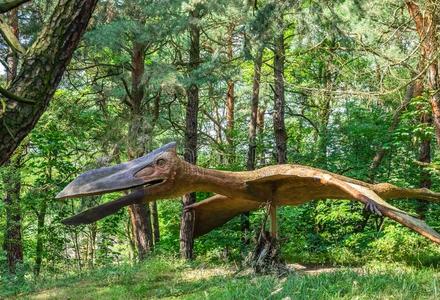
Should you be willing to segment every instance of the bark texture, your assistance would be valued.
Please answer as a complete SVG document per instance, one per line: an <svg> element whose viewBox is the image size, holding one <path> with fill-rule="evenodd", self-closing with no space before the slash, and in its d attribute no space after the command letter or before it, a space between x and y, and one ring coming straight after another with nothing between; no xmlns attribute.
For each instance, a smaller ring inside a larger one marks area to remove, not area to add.
<svg viewBox="0 0 440 300"><path fill-rule="evenodd" d="M23 57L23 62L19 72L14 80L10 85L9 90L21 98L34 100L36 104L9 101L6 110L0 112L0 153L0 164L4 163L34 126L49 103L76 48L94 10L97 0L60 0L48 22L32 46Z"/></svg>
<svg viewBox="0 0 440 300"><path fill-rule="evenodd" d="M16 273L17 266L23 262L24 255L23 252L23 244L21 232L21 226L22 224L20 199L21 185L21 176L20 172L22 153L24 151L18 151L13 159L6 163L4 177L4 185L6 188L6 193L4 201L6 214L6 223L3 246L6 253L8 265L8 270L11 274ZM16 53L10 48L7 59L8 69L6 73L7 77L7 82L9 83L15 78L17 71L17 66L18 62ZM15 9L10 13L8 22L12 33L17 40L19 36L19 28L18 23L17 10ZM18 149L24 150L26 146L24 145Z"/></svg>
<svg viewBox="0 0 440 300"><path fill-rule="evenodd" d="M159 218L157 206L157 203L158 202L154 201L150 203L150 207L152 222L153 231L154 239L154 243L155 245L160 241L160 237Z"/></svg>
<svg viewBox="0 0 440 300"><path fill-rule="evenodd" d="M424 9L423 13L416 1L405 1L410 15L415 24L417 33L418 33L421 47L420 48L421 55L424 59L424 65L427 64L427 86L429 94L433 117L432 117L435 129L437 143L440 147L440 87L438 50L438 34L437 29L440 23L440 16L438 10L438 2L430 0L424 3Z"/></svg>
<svg viewBox="0 0 440 300"><path fill-rule="evenodd" d="M229 165L234 164L235 160L235 153L234 136L233 138L234 132L234 128L235 98L235 85L233 79L228 79L227 82L226 105L227 124L226 133L226 137L228 144L228 161ZM232 61L233 57L233 35L235 27L234 25L231 25L229 29L228 35L227 48L227 55L229 60Z"/></svg>
<svg viewBox="0 0 440 300"><path fill-rule="evenodd" d="M192 83L186 90L187 96L186 118L185 137L185 143L184 160L192 164L196 164L197 160L197 144L198 136L197 132L198 124L197 119L198 117L199 89L196 83ZM182 258L187 259L193 259L194 229L194 211L184 209L182 215L180 233L180 253ZM190 36L189 65L189 72L194 71L198 66L200 62L200 30L197 24L197 20L199 17L199 9L197 6L190 14L190 19L189 32ZM183 206L185 207L196 202L196 194L193 193L183 195Z"/></svg>
<svg viewBox="0 0 440 300"><path fill-rule="evenodd" d="M133 42L132 56L131 89L128 97L128 101L130 109L130 120L128 136L128 156L132 159L138 158L146 153L151 133L147 126L145 118L142 109L142 104L145 95L143 79L145 68L145 55L146 47L141 43ZM129 213L131 221L133 238L137 249L138 258L141 260L145 258L148 253L152 250L153 244L153 232L151 218L151 213L149 205L145 204L133 204L129 206Z"/></svg>
<svg viewBox="0 0 440 300"><path fill-rule="evenodd" d="M20 201L21 181L19 168L19 164L14 160L12 162L7 164L4 169L4 183L6 187L6 194L4 200L6 215L6 222L3 247L6 253L7 259L7 265L9 273L15 273L18 265L23 262L23 248L21 230L21 212Z"/></svg>
<svg viewBox="0 0 440 300"><path fill-rule="evenodd" d="M260 85L262 62L262 49L257 54L254 63L253 85L251 103L250 102L251 109L251 115L249 127L249 142L247 158L247 170L254 170L256 165L256 149L257 145L256 143L257 129L257 125L259 105L259 99Z"/></svg>
<svg viewBox="0 0 440 300"><path fill-rule="evenodd" d="M284 34L282 32L275 37L274 62L274 81L275 85L274 92L274 107L273 122L276 150L277 164L283 164L287 162L287 134L285 126L285 100L284 77L285 47L284 49ZM282 26L282 18L280 23Z"/></svg>
<svg viewBox="0 0 440 300"><path fill-rule="evenodd" d="M253 86L252 93L252 97L250 103L251 113L249 127L249 137L247 159L247 170L254 170L256 166L256 151L257 145L256 141L257 133L257 124L259 108L259 101L260 83L261 77L262 59L263 49L259 49L255 58L254 63ZM246 212L241 215L241 230L243 234L243 240L244 244L249 244L250 240L249 234L250 230L250 223L249 219L250 215L250 212Z"/></svg>

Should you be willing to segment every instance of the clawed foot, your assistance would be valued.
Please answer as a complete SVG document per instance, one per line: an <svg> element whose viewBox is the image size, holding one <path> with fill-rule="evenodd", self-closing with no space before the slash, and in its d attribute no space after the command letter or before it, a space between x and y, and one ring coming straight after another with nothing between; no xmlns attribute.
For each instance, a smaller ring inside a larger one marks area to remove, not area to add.
<svg viewBox="0 0 440 300"><path fill-rule="evenodd" d="M367 211L371 213L375 214L379 216L382 216L382 214L379 209L375 202L368 200L369 201L365 204L364 211Z"/></svg>

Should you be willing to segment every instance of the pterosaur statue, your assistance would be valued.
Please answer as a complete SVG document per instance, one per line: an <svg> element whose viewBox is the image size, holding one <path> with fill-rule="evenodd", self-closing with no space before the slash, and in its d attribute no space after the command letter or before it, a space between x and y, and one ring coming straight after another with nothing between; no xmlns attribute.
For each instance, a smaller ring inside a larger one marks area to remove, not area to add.
<svg viewBox="0 0 440 300"><path fill-rule="evenodd" d="M344 199L360 201L372 212L392 219L408 227L440 245L440 235L423 221L389 204L384 200L403 198L409 198L440 202L440 193L435 193L427 189L406 189L387 183L371 184L311 167L290 164L269 166L253 171L233 172L205 169L185 162L177 156L175 143L170 143L144 156L131 161L113 166L92 170L81 175L64 188L56 198L70 198L101 194L118 191L131 190L131 193L121 198L95 207L62 221L66 224L75 225L92 223L114 213L125 206L137 203L146 203L154 200L172 198L191 192L202 191L215 193L215 195L205 200L194 204L186 208L195 211L194 237L198 237L222 225L240 213L256 210L270 202L272 206L299 205L313 200L326 199Z"/></svg>

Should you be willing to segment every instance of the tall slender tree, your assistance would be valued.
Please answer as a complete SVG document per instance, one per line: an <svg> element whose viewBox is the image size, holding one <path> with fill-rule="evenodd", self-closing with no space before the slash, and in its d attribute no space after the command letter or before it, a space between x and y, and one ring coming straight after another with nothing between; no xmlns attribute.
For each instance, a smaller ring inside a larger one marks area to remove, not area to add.
<svg viewBox="0 0 440 300"><path fill-rule="evenodd" d="M186 90L187 97L186 116L185 139L184 159L188 162L194 164L197 162L198 122L199 98L199 86L194 81L192 77L192 81ZM189 14L189 34L190 38L189 61L189 73L194 72L200 64L200 29L198 24L200 16L200 5L197 5ZM180 249L181 257L187 259L193 259L193 249L194 239L193 235L194 227L194 212L185 210L182 213L180 233ZM183 206L185 207L196 202L196 197L195 193L190 194L186 194L183 198Z"/></svg>
<svg viewBox="0 0 440 300"><path fill-rule="evenodd" d="M287 162L287 134L285 124L285 98L284 75L285 54L283 16L281 13L277 18L277 24L279 32L276 35L274 39L274 59L273 63L274 69L274 101L273 124L276 149L276 159L278 164L283 164Z"/></svg>
<svg viewBox="0 0 440 300"><path fill-rule="evenodd" d="M20 200L21 196L21 174L20 170L23 151L19 151L6 164L3 179L6 190L6 194L4 200L6 211L6 225L3 246L6 252L8 265L8 269L10 273L15 273L17 265L23 262L23 246L21 230L22 225L21 206ZM11 83L17 74L18 60L17 54L14 49L10 48L8 52L7 63L8 67L6 71L7 82ZM12 33L18 41L19 37L18 9L14 9L9 13L8 22ZM20 150L23 150L27 146L23 145Z"/></svg>
<svg viewBox="0 0 440 300"><path fill-rule="evenodd" d="M246 166L247 170L254 170L256 166L257 132L257 125L259 109L259 101L260 87L262 64L263 48L257 49L257 53L254 60L252 95L250 103L250 108L251 112L250 117L248 137L248 144L247 161ZM250 229L249 212L246 212L241 215L241 229L243 233L243 240L245 244L249 244L249 233Z"/></svg>
<svg viewBox="0 0 440 300"><path fill-rule="evenodd" d="M228 162L231 166L235 161L235 155L234 136L235 122L234 118L235 110L235 84L232 79L228 79L227 82L226 105L227 124L226 129L226 137L228 144ZM227 36L228 34L227 45L227 57L229 61L233 61L233 40L234 36L235 24L231 23L229 26Z"/></svg>
<svg viewBox="0 0 440 300"><path fill-rule="evenodd" d="M128 94L128 103L130 110L130 116L128 138L128 155L130 159L134 159L143 155L147 152L147 146L149 143L146 139L151 139L151 132L145 128L147 126L142 107L144 99L144 82L143 80L145 64L145 57L146 45L133 40L131 63L131 89ZM129 209L135 243L137 247L138 255L139 259L143 259L151 250L153 246L153 237L150 206L143 204L132 204Z"/></svg>

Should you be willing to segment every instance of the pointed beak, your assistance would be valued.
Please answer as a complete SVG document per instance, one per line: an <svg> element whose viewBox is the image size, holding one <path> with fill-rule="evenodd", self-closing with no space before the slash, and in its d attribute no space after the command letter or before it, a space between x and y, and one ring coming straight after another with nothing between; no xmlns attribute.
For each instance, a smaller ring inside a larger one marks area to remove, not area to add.
<svg viewBox="0 0 440 300"><path fill-rule="evenodd" d="M144 156L128 162L109 167L105 167L89 171L79 176L64 188L56 197L58 199L80 197L90 195L95 195L113 192L125 190L145 185L157 183L153 181L146 181L141 178L137 178L135 175L141 170L152 163L157 156L171 149L175 148L175 143L169 143Z"/></svg>

